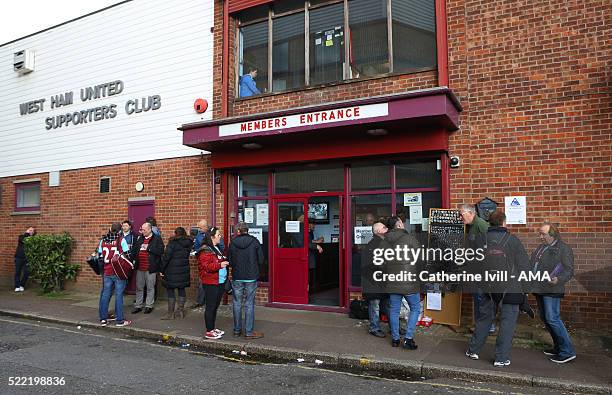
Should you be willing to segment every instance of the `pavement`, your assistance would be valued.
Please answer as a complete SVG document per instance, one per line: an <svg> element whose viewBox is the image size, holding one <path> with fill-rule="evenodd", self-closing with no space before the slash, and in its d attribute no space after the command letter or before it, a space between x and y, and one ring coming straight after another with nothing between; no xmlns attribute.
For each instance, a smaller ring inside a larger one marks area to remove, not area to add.
<svg viewBox="0 0 612 395"><path fill-rule="evenodd" d="M233 321L230 305L223 305L219 308L217 327L228 332L222 340L207 340L203 338L204 326L202 309L189 310L186 318L169 321L159 320L165 311L165 300L158 301L152 314L130 314L133 295L125 298L126 317L134 322L130 327L118 328L110 325L103 330L115 331L135 337L149 339L218 354L271 362L295 362L299 359L333 370L352 372L375 372L390 377L410 380L421 379L453 379L514 385L571 392L612 394L612 357L609 331L572 332L578 359L561 366L552 362L542 353L547 335L543 329L534 323L518 325L512 352L512 365L505 368L494 368L492 364L495 337L491 335L477 362L467 359L464 354L469 334L467 330L456 331L443 325L434 325L429 328L418 328L415 339L419 349L413 351L390 347L390 335L381 339L368 334L366 321L350 319L346 314L256 307L256 330L266 333L264 338L250 341L232 336ZM78 328L98 328L98 294L67 293L51 297L38 294L37 290L29 289L24 292L0 291L0 315L70 325Z"/></svg>

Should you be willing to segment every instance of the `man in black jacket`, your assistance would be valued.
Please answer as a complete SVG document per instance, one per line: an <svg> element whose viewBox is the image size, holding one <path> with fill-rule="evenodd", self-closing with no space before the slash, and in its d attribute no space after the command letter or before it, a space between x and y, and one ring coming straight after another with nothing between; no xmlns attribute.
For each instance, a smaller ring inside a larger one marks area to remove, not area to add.
<svg viewBox="0 0 612 395"><path fill-rule="evenodd" d="M477 237L476 245L485 251L485 259L482 266L490 273L499 270L507 274L507 280L502 279L485 281L486 288L480 306L480 310L474 333L470 340L466 356L472 359L479 359L478 354L484 345L489 334L489 328L495 316L495 306L499 306L497 310L501 312L500 325L495 347L494 367L504 367L510 365L510 357L513 336L519 312L519 305L523 304L524 296L522 285L518 280L520 273L528 271L529 258L520 240L509 232L504 226L506 217L502 211L497 210L489 216L490 226L486 234Z"/></svg>
<svg viewBox="0 0 612 395"><path fill-rule="evenodd" d="M263 333L254 331L254 304L257 286L257 281L259 277L259 266L263 264L264 258L263 250L258 240L254 237L248 234L248 227L246 223L240 222L236 227L238 234L232 241L229 247L228 258L232 271L232 275L234 330L234 336L239 337L242 332L242 324L243 296L245 299L244 305L245 315L245 337L248 339L255 339L263 337Z"/></svg>
<svg viewBox="0 0 612 395"><path fill-rule="evenodd" d="M369 321L369 333L374 336L384 338L385 335L380 326L380 309L381 301L386 299L387 295L383 291L381 284L377 284L374 278L374 273L380 269L381 265L374 265L374 251L380 248L384 248L382 243L388 228L380 222L376 222L372 226L373 237L362 251L361 262L361 269L363 296L368 301Z"/></svg>
<svg viewBox="0 0 612 395"><path fill-rule="evenodd" d="M536 293L535 293L541 318L553 340L554 348L549 350L544 350L545 355L551 356L550 360L557 363L565 363L577 358L568 333L560 316L560 302L564 295L565 289L565 283L571 279L574 273L572 249L562 241L558 228L553 224L546 222L539 228L539 235L542 243L533 253L531 259L531 267L533 272L542 274L547 273L551 280L545 279L534 286Z"/></svg>
<svg viewBox="0 0 612 395"><path fill-rule="evenodd" d="M35 235L36 231L34 227L29 227L25 233L21 234L18 238L18 242L17 247L14 258L15 258L15 276L14 280L15 284L14 292L23 292L24 288L29 276L29 271L27 263L27 259L24 250L24 242L25 238Z"/></svg>
<svg viewBox="0 0 612 395"><path fill-rule="evenodd" d="M146 222L141 227L142 233L133 244L130 252L130 256L137 266L136 274L136 300L132 314L136 314L142 311L144 300L144 289L146 284L147 292L144 314L148 314L152 312L153 308L155 292L156 277L161 267L161 260L164 250L164 244L161 237L153 232L151 223Z"/></svg>
<svg viewBox="0 0 612 395"><path fill-rule="evenodd" d="M406 300L409 306L410 310L406 325L406 333L403 344L404 349L413 350L418 349L413 337L420 312L420 281L409 281L387 281L384 285L390 300L389 323L391 329L392 343L392 347L398 347L400 343L400 327L399 320L402 304L402 300ZM385 235L384 242L380 244L393 250L402 249L410 249L414 251L418 250L421 246L414 236L407 231L402 220L398 216L393 216L388 219L387 223L388 231ZM396 257L394 259L385 261L385 271L389 274L398 276L403 273L417 275L420 267L420 262L407 260L403 257Z"/></svg>

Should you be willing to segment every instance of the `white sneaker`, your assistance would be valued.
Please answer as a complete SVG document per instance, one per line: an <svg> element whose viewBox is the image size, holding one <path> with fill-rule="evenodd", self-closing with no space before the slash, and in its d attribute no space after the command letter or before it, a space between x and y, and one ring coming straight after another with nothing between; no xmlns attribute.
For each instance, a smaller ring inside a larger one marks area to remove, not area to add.
<svg viewBox="0 0 612 395"><path fill-rule="evenodd" d="M510 359L505 361L495 361L493 365L495 366L493 367L502 367L509 366L511 363Z"/></svg>
<svg viewBox="0 0 612 395"><path fill-rule="evenodd" d="M466 351L465 355L469 358L474 360L478 360L479 358L478 354L474 353L470 353L469 351L470 350Z"/></svg>
<svg viewBox="0 0 612 395"><path fill-rule="evenodd" d="M24 292L24 290L25 290L23 286L20 286L19 288L20 292Z"/></svg>
<svg viewBox="0 0 612 395"><path fill-rule="evenodd" d="M15 292L21 292L21 288L20 287L16 287L14 291Z"/></svg>
<svg viewBox="0 0 612 395"><path fill-rule="evenodd" d="M222 336L226 333L224 331L217 329L213 329L212 333L213 332L219 334L221 336Z"/></svg>
<svg viewBox="0 0 612 395"><path fill-rule="evenodd" d="M216 340L216 339L220 339L223 336L214 331L210 331L206 332L204 337L207 339Z"/></svg>

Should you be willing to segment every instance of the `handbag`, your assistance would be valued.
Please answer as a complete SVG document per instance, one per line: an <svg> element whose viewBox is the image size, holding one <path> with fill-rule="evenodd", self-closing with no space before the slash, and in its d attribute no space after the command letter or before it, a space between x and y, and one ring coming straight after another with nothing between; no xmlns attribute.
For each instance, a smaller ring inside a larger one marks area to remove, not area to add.
<svg viewBox="0 0 612 395"><path fill-rule="evenodd" d="M103 272L103 263L99 256L96 253L95 255L91 255L86 258L86 261L90 267L94 272L97 275L101 275Z"/></svg>
<svg viewBox="0 0 612 395"><path fill-rule="evenodd" d="M134 269L134 264L123 253L121 254L116 254L112 257L111 262L111 266L115 275L119 278L123 280L127 280Z"/></svg>
<svg viewBox="0 0 612 395"><path fill-rule="evenodd" d="M224 291L229 295L231 295L233 292L231 281L228 279L227 278L224 284Z"/></svg>

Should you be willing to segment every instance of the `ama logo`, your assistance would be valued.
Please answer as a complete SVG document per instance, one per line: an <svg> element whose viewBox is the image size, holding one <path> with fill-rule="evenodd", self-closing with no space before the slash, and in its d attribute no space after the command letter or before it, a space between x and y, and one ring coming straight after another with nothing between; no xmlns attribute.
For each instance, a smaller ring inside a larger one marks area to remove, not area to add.
<svg viewBox="0 0 612 395"><path fill-rule="evenodd" d="M517 198L513 198L512 203L511 201L511 206L516 207L520 206L520 204Z"/></svg>

